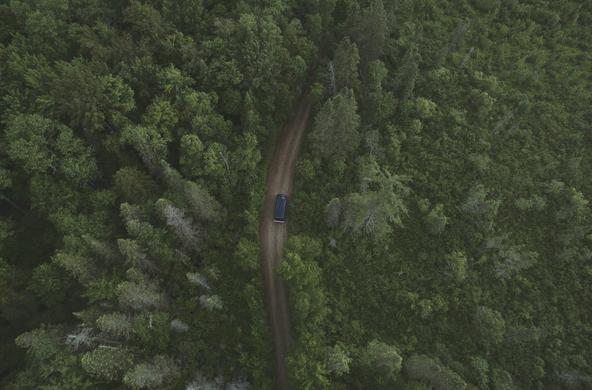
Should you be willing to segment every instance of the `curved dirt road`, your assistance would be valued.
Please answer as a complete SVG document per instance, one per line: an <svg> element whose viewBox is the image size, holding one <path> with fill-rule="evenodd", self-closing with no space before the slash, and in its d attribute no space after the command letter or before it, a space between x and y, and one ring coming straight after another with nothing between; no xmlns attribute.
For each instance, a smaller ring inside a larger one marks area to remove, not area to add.
<svg viewBox="0 0 592 390"><path fill-rule="evenodd" d="M260 226L261 254L261 264L264 281L265 297L272 330L275 354L277 389L286 390L290 388L288 383L285 362L285 356L291 341L288 307L285 287L283 282L276 272L281 259L282 252L287 236L287 224L280 224L272 222L275 197L278 193L288 194L288 215L290 203L289 198L292 192L293 172L295 163L310 110L310 101L306 96L301 102L294 117L283 129L279 137L269 164L265 195Z"/></svg>

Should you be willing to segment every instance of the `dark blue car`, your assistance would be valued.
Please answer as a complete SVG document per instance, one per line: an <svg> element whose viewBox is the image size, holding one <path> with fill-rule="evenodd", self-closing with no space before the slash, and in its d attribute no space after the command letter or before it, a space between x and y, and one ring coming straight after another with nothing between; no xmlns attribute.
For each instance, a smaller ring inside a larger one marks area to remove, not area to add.
<svg viewBox="0 0 592 390"><path fill-rule="evenodd" d="M284 194L278 194L275 199L274 216L273 221L279 223L283 223L285 222L287 203L287 196Z"/></svg>

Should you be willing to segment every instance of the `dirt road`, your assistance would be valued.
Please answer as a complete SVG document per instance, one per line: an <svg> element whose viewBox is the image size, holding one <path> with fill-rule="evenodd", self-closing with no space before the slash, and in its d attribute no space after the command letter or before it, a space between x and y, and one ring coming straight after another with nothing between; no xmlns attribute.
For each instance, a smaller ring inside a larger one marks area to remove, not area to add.
<svg viewBox="0 0 592 390"><path fill-rule="evenodd" d="M261 264L264 282L265 297L272 329L272 334L274 343L277 384L277 389L286 390L290 388L288 383L285 362L285 356L291 341L289 314L285 287L283 282L276 272L287 236L287 223L281 224L272 222L275 197L278 193L288 194L288 216L290 212L290 197L292 190L294 168L305 127L308 119L310 108L310 101L306 96L301 102L293 119L283 129L279 137L269 164L265 195L260 226L261 254Z"/></svg>

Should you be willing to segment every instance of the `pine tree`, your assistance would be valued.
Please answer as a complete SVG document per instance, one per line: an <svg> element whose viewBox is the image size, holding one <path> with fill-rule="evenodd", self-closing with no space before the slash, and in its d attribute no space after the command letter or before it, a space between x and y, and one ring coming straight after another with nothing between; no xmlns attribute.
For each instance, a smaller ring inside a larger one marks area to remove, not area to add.
<svg viewBox="0 0 592 390"><path fill-rule="evenodd" d="M372 0L369 5L355 18L354 27L355 38L361 51L360 56L364 66L374 60L378 59L383 55L388 31L387 14L382 0Z"/></svg>
<svg viewBox="0 0 592 390"><path fill-rule="evenodd" d="M200 138L195 134L187 134L181 137L180 152L180 162L181 170L185 176L192 179L193 178L203 175L204 171L203 161L204 157L203 153L205 148Z"/></svg>
<svg viewBox="0 0 592 390"><path fill-rule="evenodd" d="M335 71L334 70L335 88L336 92L340 91L344 88L349 88L354 91L358 91L360 86L358 65L359 65L360 58L356 44L350 41L349 37L345 37L338 45L335 51L333 63Z"/></svg>
<svg viewBox="0 0 592 390"><path fill-rule="evenodd" d="M152 363L142 363L137 365L126 373L123 380L125 384L126 384L134 389L153 388L159 388L173 377L177 375L177 366L171 358L164 356L155 356Z"/></svg>
<svg viewBox="0 0 592 390"><path fill-rule="evenodd" d="M132 333L132 323L130 319L129 315L123 313L117 312L112 313L104 314L97 319L96 324L99 330L105 332L111 336L118 338L122 338L126 339L130 337Z"/></svg>
<svg viewBox="0 0 592 390"><path fill-rule="evenodd" d="M47 360L59 352L60 346L60 342L57 330L51 328L43 327L20 335L14 340L17 346L27 349L27 353L36 360Z"/></svg>
<svg viewBox="0 0 592 390"><path fill-rule="evenodd" d="M89 258L64 252L59 252L52 258L53 262L66 270L75 278L84 284L88 283L93 280L93 278L100 274L93 260Z"/></svg>
<svg viewBox="0 0 592 390"><path fill-rule="evenodd" d="M119 284L117 288L119 303L124 307L128 307L136 310L147 309L157 309L166 306L166 302L165 297L151 281L135 282L127 281Z"/></svg>
<svg viewBox="0 0 592 390"><path fill-rule="evenodd" d="M97 378L112 381L120 380L127 367L128 369L132 364L132 357L130 353L124 349L122 349L105 345L99 345L97 348L82 355L81 362L82 368L92 376Z"/></svg>
<svg viewBox="0 0 592 390"><path fill-rule="evenodd" d="M206 222L214 222L219 221L222 217L223 212L221 205L205 190L195 183L188 181L184 183L183 192L186 200L191 208L190 211L195 217Z"/></svg>
<svg viewBox="0 0 592 390"><path fill-rule="evenodd" d="M359 117L357 113L357 104L352 90L346 88L325 103L319 112L315 117L313 128L310 137L315 152L322 157L342 160L349 156L357 147L360 141L358 129L359 125Z"/></svg>

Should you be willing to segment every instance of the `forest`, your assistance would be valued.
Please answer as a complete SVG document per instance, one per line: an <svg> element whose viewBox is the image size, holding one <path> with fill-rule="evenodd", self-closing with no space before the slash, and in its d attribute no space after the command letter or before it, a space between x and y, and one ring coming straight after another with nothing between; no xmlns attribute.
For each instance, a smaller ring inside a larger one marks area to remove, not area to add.
<svg viewBox="0 0 592 390"><path fill-rule="evenodd" d="M592 389L592 1L579 0L0 0L0 388L55 390L145 389L276 390L273 343L261 275L259 229L269 157L281 130L305 95L313 105L295 171L288 215L289 235L278 272L287 287L293 341L285 361L293 390L445 390Z"/></svg>

